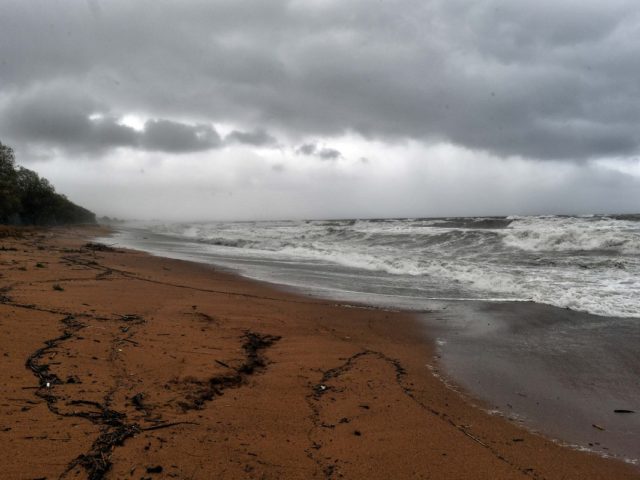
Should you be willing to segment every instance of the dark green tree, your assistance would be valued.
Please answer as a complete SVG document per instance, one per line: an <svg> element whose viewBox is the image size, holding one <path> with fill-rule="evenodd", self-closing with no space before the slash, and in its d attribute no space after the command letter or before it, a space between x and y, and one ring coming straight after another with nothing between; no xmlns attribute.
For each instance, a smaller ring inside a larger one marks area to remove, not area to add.
<svg viewBox="0 0 640 480"><path fill-rule="evenodd" d="M15 159L13 149L0 143L0 223L9 223L11 219L17 212L20 206L20 201L16 187L17 173L15 167Z"/></svg>
<svg viewBox="0 0 640 480"><path fill-rule="evenodd" d="M95 214L73 203L63 195L56 193L54 188L47 180L42 178L34 171L21 167L16 167L14 154L12 149L0 143L0 223L43 225L56 225L74 223L95 223Z"/></svg>

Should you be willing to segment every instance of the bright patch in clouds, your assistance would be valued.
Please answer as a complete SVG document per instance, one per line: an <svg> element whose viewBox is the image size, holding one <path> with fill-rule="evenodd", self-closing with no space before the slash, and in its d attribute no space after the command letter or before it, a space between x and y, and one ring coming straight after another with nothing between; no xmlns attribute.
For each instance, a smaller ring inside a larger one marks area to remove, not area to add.
<svg viewBox="0 0 640 480"><path fill-rule="evenodd" d="M127 114L118 119L118 124L126 126L140 132L140 131L144 130L146 120L139 116L131 114Z"/></svg>

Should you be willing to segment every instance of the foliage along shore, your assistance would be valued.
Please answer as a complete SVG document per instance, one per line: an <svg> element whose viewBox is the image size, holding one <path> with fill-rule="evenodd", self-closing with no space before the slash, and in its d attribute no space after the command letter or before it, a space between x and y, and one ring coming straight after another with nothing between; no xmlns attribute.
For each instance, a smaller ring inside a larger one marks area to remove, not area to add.
<svg viewBox="0 0 640 480"><path fill-rule="evenodd" d="M96 223L95 213L73 203L65 196L56 192L54 187L46 179L42 178L35 172L15 164L15 157L13 149L0 143L0 224L19 225L55 225L89 223Z"/></svg>

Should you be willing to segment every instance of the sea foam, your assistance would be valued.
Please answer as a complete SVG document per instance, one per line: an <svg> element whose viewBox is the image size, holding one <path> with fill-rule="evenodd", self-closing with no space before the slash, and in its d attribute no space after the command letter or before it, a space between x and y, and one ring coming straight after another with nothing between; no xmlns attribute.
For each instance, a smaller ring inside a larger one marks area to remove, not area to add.
<svg viewBox="0 0 640 480"><path fill-rule="evenodd" d="M206 251L212 254L256 261L306 265L310 270L315 265L340 267L340 275L352 275L354 283L371 281L371 277L357 272L374 272L377 283L386 282L395 293L403 288L420 291L426 297L529 300L606 316L640 317L640 217L595 216L480 217L457 218L255 222L225 222L146 225L152 232L184 241L198 243ZM304 272L297 279L297 284L304 283Z"/></svg>

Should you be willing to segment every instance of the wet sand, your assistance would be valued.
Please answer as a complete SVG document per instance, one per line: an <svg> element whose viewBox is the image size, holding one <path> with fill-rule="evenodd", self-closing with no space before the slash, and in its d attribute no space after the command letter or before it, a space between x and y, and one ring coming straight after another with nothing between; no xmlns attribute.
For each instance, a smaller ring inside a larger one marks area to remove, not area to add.
<svg viewBox="0 0 640 480"><path fill-rule="evenodd" d="M62 229L17 231L0 230L0 355L3 362L0 398L0 479L61 478L169 478L192 479L227 478L448 478L570 478L611 479L640 478L639 471L623 463L564 448L472 405L432 375L435 353L420 321L408 314L350 306L289 293L199 264L154 257L138 252L106 249L88 243L88 238L100 234L98 229Z"/></svg>

